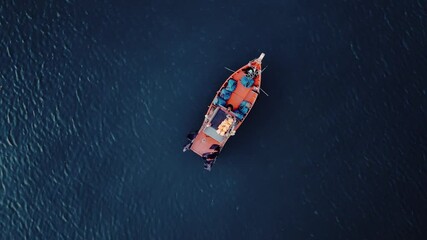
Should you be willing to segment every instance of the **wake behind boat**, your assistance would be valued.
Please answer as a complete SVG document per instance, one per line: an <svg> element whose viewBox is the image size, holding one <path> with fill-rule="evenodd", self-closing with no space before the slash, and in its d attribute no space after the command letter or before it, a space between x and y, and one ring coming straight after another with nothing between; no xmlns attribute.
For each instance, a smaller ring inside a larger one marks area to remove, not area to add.
<svg viewBox="0 0 427 240"><path fill-rule="evenodd" d="M197 133L191 133L187 136L189 143L184 147L183 151L191 150L205 160L204 166L206 170L210 170L217 157L230 137L235 135L236 132L246 118L253 106L259 94L261 85L261 75L262 71L261 64L265 54L261 52L261 55L236 71L226 80L217 93L209 107L201 127Z"/></svg>

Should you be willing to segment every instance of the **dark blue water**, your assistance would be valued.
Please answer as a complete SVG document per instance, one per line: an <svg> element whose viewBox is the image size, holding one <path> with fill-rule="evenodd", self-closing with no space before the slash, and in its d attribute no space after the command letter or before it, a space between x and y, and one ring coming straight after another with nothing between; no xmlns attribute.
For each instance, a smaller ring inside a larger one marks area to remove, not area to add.
<svg viewBox="0 0 427 240"><path fill-rule="evenodd" d="M400 1L330 0L247 1L239 3L212 1L127 1L17 1L5 0L0 5L0 239L425 239L427 219L427 4L425 0ZM262 52L267 53L263 64L270 66L263 74L263 87L271 97L261 96L247 120L227 145L211 172L203 171L202 162L195 154L180 152L188 131L198 129L208 105L218 88L229 74L223 67L238 68Z"/></svg>

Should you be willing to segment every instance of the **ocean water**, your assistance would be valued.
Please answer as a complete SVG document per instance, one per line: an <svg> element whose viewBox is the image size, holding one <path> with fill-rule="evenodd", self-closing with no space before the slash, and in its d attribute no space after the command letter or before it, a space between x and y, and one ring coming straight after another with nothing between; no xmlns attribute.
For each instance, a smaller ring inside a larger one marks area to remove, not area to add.
<svg viewBox="0 0 427 240"><path fill-rule="evenodd" d="M232 3L227 1L31 1L3 0L0 8L0 239L425 239L427 219L427 2L423 0L400 1L396 0L325 0L249 1ZM218 88L229 74L223 66L236 69L259 55L265 51L263 86L270 96L261 95L250 115L234 137L228 142L211 172L204 171L202 161L194 154L181 152L187 132L198 129L209 104Z"/></svg>

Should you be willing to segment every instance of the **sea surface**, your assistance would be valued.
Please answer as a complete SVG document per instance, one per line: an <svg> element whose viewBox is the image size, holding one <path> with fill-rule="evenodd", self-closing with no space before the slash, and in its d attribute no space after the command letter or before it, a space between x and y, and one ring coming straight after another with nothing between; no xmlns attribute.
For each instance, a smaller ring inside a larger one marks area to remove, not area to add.
<svg viewBox="0 0 427 240"><path fill-rule="evenodd" d="M262 239L427 239L427 0L374 0L168 1L3 0L0 4L0 239ZM230 74L224 67L237 69L262 53L266 52L262 87L270 96L261 95L246 121L225 147L211 172L204 171L201 159L191 152L181 153L188 132L199 128L209 104L219 87Z"/></svg>

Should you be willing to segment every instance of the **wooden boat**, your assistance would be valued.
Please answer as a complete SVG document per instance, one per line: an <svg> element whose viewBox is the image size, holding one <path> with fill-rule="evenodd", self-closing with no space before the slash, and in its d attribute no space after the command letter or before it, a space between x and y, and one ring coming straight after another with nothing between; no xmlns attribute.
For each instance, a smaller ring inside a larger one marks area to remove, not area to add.
<svg viewBox="0 0 427 240"><path fill-rule="evenodd" d="M184 147L183 152L190 150L202 157L205 161L204 165L206 170L210 170L217 157L230 137L234 135L246 118L253 106L261 90L261 75L262 71L261 64L265 54L261 53L259 57L251 61L230 75L218 91L214 99L210 105L204 119L202 125L197 133L191 133L187 136L189 143Z"/></svg>

